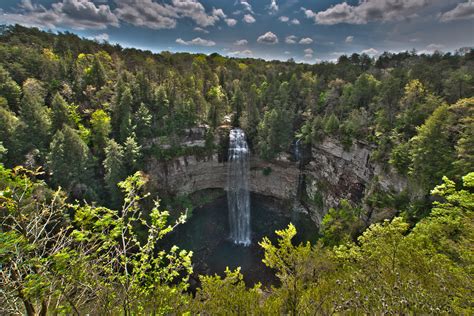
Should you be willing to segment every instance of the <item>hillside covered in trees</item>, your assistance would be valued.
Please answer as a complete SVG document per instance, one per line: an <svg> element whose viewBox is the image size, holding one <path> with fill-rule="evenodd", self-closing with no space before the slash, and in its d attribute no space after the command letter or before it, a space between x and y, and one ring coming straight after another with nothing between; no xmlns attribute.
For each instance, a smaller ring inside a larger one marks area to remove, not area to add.
<svg viewBox="0 0 474 316"><path fill-rule="evenodd" d="M472 313L474 170L474 51L452 54L385 53L375 59L363 54L341 55L336 63L300 64L290 61L228 58L216 54L154 53L83 39L71 33L53 33L15 25L0 28L0 264L0 314L172 314L177 313L246 314L413 313ZM217 135L223 126L241 127L246 133L252 154L270 162L289 152L296 140L309 147L331 137L349 148L358 141L373 147L372 159L410 182L408 197L372 196L371 205L396 208L398 217L366 227L359 224L360 206L344 200L324 217L319 243L298 245L291 241L296 233L294 225L278 232L278 241L262 240L266 265L274 270L279 283L273 287L245 284L239 271L226 271L224 276L202 276L199 289L190 291L188 279L192 271L192 253L174 247L165 252L157 246L173 228L186 220L186 216L169 215L148 191L144 166L151 157L162 162L188 154L206 156L221 150ZM182 146L181 137L197 126L205 128L205 145L198 147Z"/></svg>

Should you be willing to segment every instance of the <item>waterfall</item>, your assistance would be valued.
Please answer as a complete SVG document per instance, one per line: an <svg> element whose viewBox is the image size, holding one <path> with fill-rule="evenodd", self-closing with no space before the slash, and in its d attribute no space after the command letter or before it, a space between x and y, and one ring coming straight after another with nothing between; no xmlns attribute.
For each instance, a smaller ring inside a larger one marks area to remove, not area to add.
<svg viewBox="0 0 474 316"><path fill-rule="evenodd" d="M294 153L295 159L298 163L299 162L301 161L301 144L300 146L301 139L297 139L294 145Z"/></svg>
<svg viewBox="0 0 474 316"><path fill-rule="evenodd" d="M230 131L229 139L230 137L228 156L228 181L227 185L228 189L227 194L229 214L230 230L230 237L234 243L246 246L250 245L251 241L250 234L250 196L248 187L249 185L249 151L244 132L240 128L235 128Z"/></svg>

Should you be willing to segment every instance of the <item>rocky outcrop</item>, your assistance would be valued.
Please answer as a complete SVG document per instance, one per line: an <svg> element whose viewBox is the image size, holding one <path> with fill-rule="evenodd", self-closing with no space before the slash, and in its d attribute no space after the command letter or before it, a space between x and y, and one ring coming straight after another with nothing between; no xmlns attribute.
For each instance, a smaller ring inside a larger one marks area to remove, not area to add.
<svg viewBox="0 0 474 316"><path fill-rule="evenodd" d="M406 181L401 177L392 172L385 171L379 164L371 162L371 154L374 148L367 144L360 142L356 142L347 150L336 140L327 137L323 142L312 146L311 151L311 160L305 166L303 170L305 182L305 205L309 210L314 221L319 224L329 208L336 207L341 199L346 199L359 202L369 193L374 189L374 185L378 185L381 190L399 193L407 186Z"/></svg>

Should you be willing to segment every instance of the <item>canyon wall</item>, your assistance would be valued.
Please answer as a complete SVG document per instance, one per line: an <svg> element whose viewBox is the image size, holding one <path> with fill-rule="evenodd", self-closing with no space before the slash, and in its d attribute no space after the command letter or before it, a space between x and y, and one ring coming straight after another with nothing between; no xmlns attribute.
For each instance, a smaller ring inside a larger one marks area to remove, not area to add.
<svg viewBox="0 0 474 316"><path fill-rule="evenodd" d="M308 211L314 222L319 225L323 217L331 207L336 207L341 199L348 199L356 202L360 201L376 187L380 190L398 193L406 188L406 181L395 173L384 171L379 164L371 162L370 157L373 148L366 144L359 142L354 143L351 148L347 150L336 140L328 138L322 142L311 147L310 157L301 168L287 153L272 162L264 161L254 156L250 162L250 190L255 193L290 202L299 208ZM147 171L153 184L159 191L171 194L188 194L207 189L226 189L227 181L227 163L216 153L205 157L191 156L184 156L164 162L150 159L147 164Z"/></svg>

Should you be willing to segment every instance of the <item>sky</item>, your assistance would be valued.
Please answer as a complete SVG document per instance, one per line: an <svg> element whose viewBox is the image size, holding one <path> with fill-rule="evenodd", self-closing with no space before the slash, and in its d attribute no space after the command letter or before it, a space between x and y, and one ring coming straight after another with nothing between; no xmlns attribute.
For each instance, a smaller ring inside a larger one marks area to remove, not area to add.
<svg viewBox="0 0 474 316"><path fill-rule="evenodd" d="M215 52L227 56L285 60L292 58L299 62L313 63L336 60L341 54L365 53L371 56L377 56L385 51L396 52L415 49L421 53L431 53L435 51L452 52L462 47L474 47L474 1L470 0L252 0L24 0L20 1L0 0L0 24L20 24L53 31L69 31L87 38L158 52L162 51L204 53L209 54Z"/></svg>

